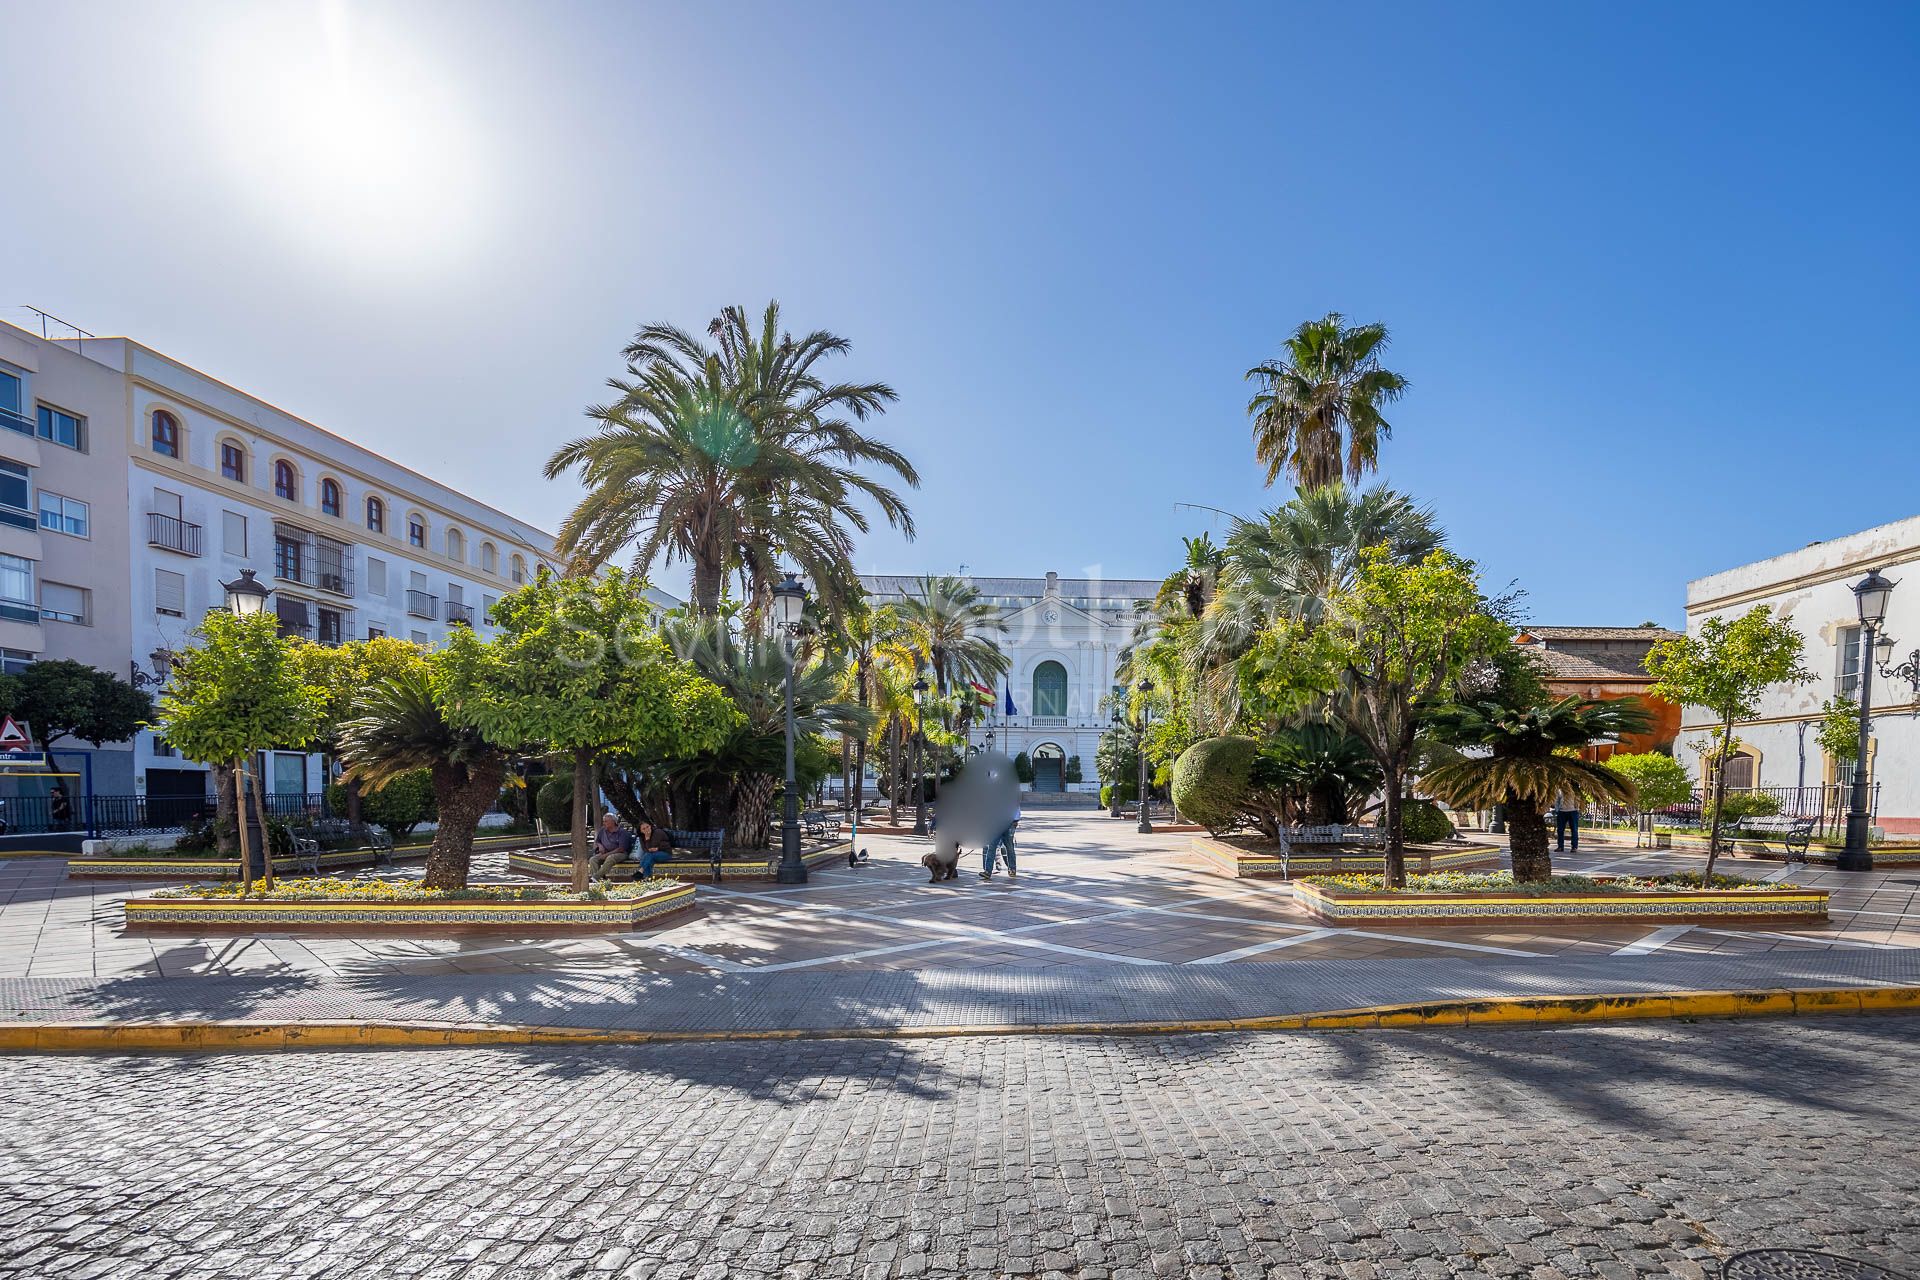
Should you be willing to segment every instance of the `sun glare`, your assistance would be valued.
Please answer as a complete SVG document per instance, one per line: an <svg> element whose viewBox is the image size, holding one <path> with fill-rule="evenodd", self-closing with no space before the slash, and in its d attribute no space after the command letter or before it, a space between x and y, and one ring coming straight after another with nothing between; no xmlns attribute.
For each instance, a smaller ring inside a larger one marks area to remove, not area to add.
<svg viewBox="0 0 1920 1280"><path fill-rule="evenodd" d="M237 194L306 250L389 267L444 262L471 250L482 220L488 182L478 132L456 81L386 16L330 0L317 6L256 6L240 10L223 33L206 82L216 131L222 137Z"/></svg>

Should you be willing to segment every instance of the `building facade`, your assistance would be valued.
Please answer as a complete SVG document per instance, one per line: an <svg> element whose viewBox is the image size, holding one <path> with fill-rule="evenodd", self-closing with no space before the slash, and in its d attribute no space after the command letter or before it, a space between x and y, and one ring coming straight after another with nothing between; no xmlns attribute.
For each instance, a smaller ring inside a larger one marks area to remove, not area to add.
<svg viewBox="0 0 1920 1280"><path fill-rule="evenodd" d="M1852 763L1824 756L1815 735L1827 699L1859 696L1863 666L1861 634L1852 585L1874 568L1904 585L1893 590L1883 632L1895 639L1891 657L1867 659L1890 668L1904 664L1920 642L1920 517L1913 517L1717 573L1691 582L1687 592L1688 631L1695 634L1709 617L1733 618L1762 605L1800 631L1811 683L1778 686L1766 692L1756 716L1735 726L1740 746L1729 762L1728 785L1794 790L1787 803L1844 805L1852 779ZM1920 833L1920 682L1873 671L1869 780L1876 783L1876 825L1890 833ZM1713 731L1712 717L1698 708L1686 708L1676 754L1701 778L1701 746Z"/></svg>
<svg viewBox="0 0 1920 1280"><path fill-rule="evenodd" d="M1603 760L1616 752L1629 754L1671 750L1681 728L1681 708L1647 692L1654 679L1645 671L1644 660L1655 643L1676 638L1681 634L1649 624L1637 627L1595 627L1531 626L1522 628L1514 641L1537 656L1548 693L1552 698L1633 699L1649 713L1652 723L1647 731L1589 748L1589 757Z"/></svg>
<svg viewBox="0 0 1920 1280"><path fill-rule="evenodd" d="M0 437L0 459L24 467L37 500L36 530L0 528L3 553L37 562L24 577L0 559L0 593L29 591L30 600L0 600L0 643L12 664L36 657L73 657L156 688L202 615L225 604L224 583L249 568L274 592L269 606L286 632L329 644L384 634L432 645L456 625L487 631L492 603L554 561L552 539L538 529L128 338L49 339L0 325L0 410L19 402ZM205 765L184 760L150 732L90 754L94 794L205 794ZM261 762L262 776L275 793L313 792L323 784L317 757L286 751Z"/></svg>
<svg viewBox="0 0 1920 1280"><path fill-rule="evenodd" d="M1010 756L1024 752L1035 762L1034 791L1097 791L1101 782L1095 762L1098 739L1111 723L1111 700L1121 653L1133 639L1142 603L1151 600L1160 587L1159 580L1064 578L1051 571L1042 577L970 578L971 584L998 609L1007 631L996 637L1011 663L996 692L992 713L981 718L970 733L970 747L992 746ZM862 575L861 582L874 604L895 604L919 594L919 578L901 575ZM1080 782L1066 781L1077 759Z"/></svg>

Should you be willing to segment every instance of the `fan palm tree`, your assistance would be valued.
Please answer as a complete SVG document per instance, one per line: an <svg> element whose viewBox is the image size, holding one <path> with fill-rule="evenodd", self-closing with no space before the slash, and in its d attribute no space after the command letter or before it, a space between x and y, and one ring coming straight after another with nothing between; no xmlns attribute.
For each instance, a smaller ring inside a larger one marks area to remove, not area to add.
<svg viewBox="0 0 1920 1280"><path fill-rule="evenodd" d="M1543 881L1553 876L1545 813L1556 795L1564 792L1584 799L1608 799L1630 804L1636 792L1631 782L1602 765L1578 757L1576 749L1601 739L1646 731L1651 717L1636 701L1567 698L1546 705L1518 708L1487 701L1444 708L1432 714L1431 727L1444 740L1489 749L1486 755L1460 758L1430 771L1419 780L1422 790L1454 806L1485 808L1505 804L1515 881Z"/></svg>
<svg viewBox="0 0 1920 1280"><path fill-rule="evenodd" d="M433 690L429 667L424 662L392 673L368 687L357 705L358 716L341 726L339 748L350 778L375 791L405 773L429 769L436 803L437 825L425 869L424 884L435 889L454 890L466 888L473 838L479 821L500 795L507 768L507 755L472 730L454 727L444 718Z"/></svg>
<svg viewBox="0 0 1920 1280"><path fill-rule="evenodd" d="M915 487L919 476L900 452L857 427L897 397L885 383L826 383L815 369L822 359L848 351L847 340L821 330L797 338L779 329L779 304L770 302L756 327L739 307L729 307L708 326L713 347L673 325L648 325L626 349L629 376L610 380L617 399L587 410L597 429L556 449L544 470L551 480L577 467L587 492L560 527L557 547L574 572L591 572L628 547L639 572L684 560L692 569L692 605L701 616L716 617L723 582L737 572L749 608L762 607L783 556L813 580L815 593L836 617L858 592L850 568L855 534L871 528L861 503L872 502L888 522L912 537L912 519L899 493L861 468L875 468Z"/></svg>
<svg viewBox="0 0 1920 1280"><path fill-rule="evenodd" d="M1392 434L1381 407L1399 398L1408 385L1405 378L1380 366L1379 353L1388 343L1388 330L1381 324L1347 326L1339 313L1330 313L1322 319L1303 322L1285 343L1285 359L1258 364L1245 375L1260 387L1249 403L1256 457L1267 466L1267 485L1288 472L1302 491L1329 484L1345 474L1352 482L1376 467L1379 440Z"/></svg>

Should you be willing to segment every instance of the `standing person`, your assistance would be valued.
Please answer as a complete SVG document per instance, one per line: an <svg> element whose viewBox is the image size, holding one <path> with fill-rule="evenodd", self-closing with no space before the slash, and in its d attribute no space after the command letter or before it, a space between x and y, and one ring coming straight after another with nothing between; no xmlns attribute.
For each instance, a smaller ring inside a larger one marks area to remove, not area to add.
<svg viewBox="0 0 1920 1280"><path fill-rule="evenodd" d="M594 849L589 859L589 878L605 881L613 865L626 859L632 850L634 842L633 835L620 826L616 814L610 811L603 815L601 826L595 833Z"/></svg>
<svg viewBox="0 0 1920 1280"><path fill-rule="evenodd" d="M52 830L62 832L68 830L71 824L72 816L71 802L63 783L55 782L49 794L49 811Z"/></svg>
<svg viewBox="0 0 1920 1280"><path fill-rule="evenodd" d="M990 880L995 865L997 853L1004 853L1009 880L1017 880L1015 830L1021 817L1017 790L1012 793L1010 804L1003 811L1003 824L997 834L990 839L983 848L981 880Z"/></svg>
<svg viewBox="0 0 1920 1280"><path fill-rule="evenodd" d="M1580 812L1579 798L1572 790L1562 789L1556 793L1553 813L1556 837L1556 852L1577 852L1578 848Z"/></svg>

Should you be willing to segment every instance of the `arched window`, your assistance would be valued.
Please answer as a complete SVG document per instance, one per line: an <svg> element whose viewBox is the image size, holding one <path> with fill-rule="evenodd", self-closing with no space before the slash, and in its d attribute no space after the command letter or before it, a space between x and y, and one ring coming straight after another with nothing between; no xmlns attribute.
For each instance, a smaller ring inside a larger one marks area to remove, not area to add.
<svg viewBox="0 0 1920 1280"><path fill-rule="evenodd" d="M516 584L524 584L527 580L525 559L518 553L512 556L510 577L512 582Z"/></svg>
<svg viewBox="0 0 1920 1280"><path fill-rule="evenodd" d="M385 508L381 499L371 495L366 500L366 526L371 531L385 533Z"/></svg>
<svg viewBox="0 0 1920 1280"><path fill-rule="evenodd" d="M164 410L154 410L151 419L151 448L157 454L175 458L179 458L179 423L172 414Z"/></svg>
<svg viewBox="0 0 1920 1280"><path fill-rule="evenodd" d="M297 501L299 496L297 474L293 466L281 459L274 464L274 491L277 497L290 501Z"/></svg>
<svg viewBox="0 0 1920 1280"><path fill-rule="evenodd" d="M1040 716L1062 717L1066 715L1068 682L1065 668L1057 661L1047 660L1036 667L1033 674L1032 714Z"/></svg>
<svg viewBox="0 0 1920 1280"><path fill-rule="evenodd" d="M327 478L322 480L320 487L320 506L323 514L337 518L342 514L342 492L339 484L335 479Z"/></svg>
<svg viewBox="0 0 1920 1280"><path fill-rule="evenodd" d="M247 479L247 453L243 445L231 440L220 443L220 453L221 473L224 478L239 484L245 484Z"/></svg>
<svg viewBox="0 0 1920 1280"><path fill-rule="evenodd" d="M1757 785L1756 775L1758 762L1755 757L1747 752L1736 750L1728 759L1726 769L1726 784L1729 789L1748 789Z"/></svg>
<svg viewBox="0 0 1920 1280"><path fill-rule="evenodd" d="M423 517L416 514L409 514L407 521L407 538L409 545L422 549L426 549L428 545L427 534L427 527Z"/></svg>
<svg viewBox="0 0 1920 1280"><path fill-rule="evenodd" d="M445 548L448 558L464 563L466 558L464 536L458 528L449 528L445 535Z"/></svg>
<svg viewBox="0 0 1920 1280"><path fill-rule="evenodd" d="M484 572L496 574L498 569L497 550L492 542L483 542L480 549L481 566Z"/></svg>

